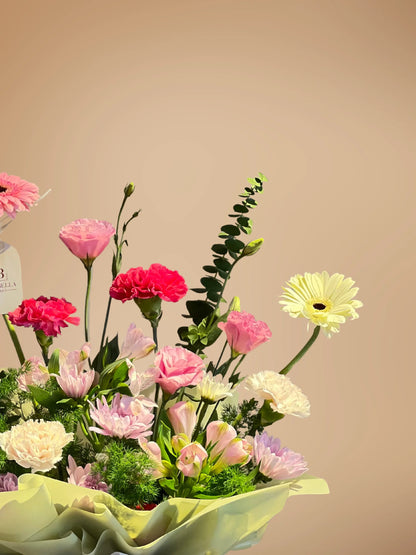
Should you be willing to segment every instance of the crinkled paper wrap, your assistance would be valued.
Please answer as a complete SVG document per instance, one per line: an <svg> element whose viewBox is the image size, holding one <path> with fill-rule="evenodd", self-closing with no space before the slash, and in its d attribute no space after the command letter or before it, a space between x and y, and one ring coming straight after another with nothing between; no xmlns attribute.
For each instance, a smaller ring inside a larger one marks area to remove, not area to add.
<svg viewBox="0 0 416 555"><path fill-rule="evenodd" d="M222 555L231 550L248 548L259 541L269 520L283 509L286 500L290 495L328 493L327 483L320 478L303 477L297 481L268 486L250 493L222 499L208 500L173 498L162 503L151 511L139 511L128 509L108 494L68 484L38 475L26 474L19 477L19 491L0 493L0 555L12 554L31 555L168 555Z"/></svg>

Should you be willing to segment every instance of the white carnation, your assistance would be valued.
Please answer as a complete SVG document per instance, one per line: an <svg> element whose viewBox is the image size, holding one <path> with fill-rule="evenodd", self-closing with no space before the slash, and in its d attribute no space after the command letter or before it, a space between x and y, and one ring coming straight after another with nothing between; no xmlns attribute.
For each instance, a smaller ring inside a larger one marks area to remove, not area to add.
<svg viewBox="0 0 416 555"><path fill-rule="evenodd" d="M273 410L286 415L286 414L304 418L310 415L310 404L308 399L298 386L295 385L287 376L271 371L263 371L246 378L244 382L247 389L251 390L263 398L270 401L270 406Z"/></svg>
<svg viewBox="0 0 416 555"><path fill-rule="evenodd" d="M64 426L60 422L54 421L32 420L28 420L11 428L11 430L0 434L0 446L6 453L8 459L16 461L21 466L25 468L31 468L33 472L41 471L46 472L52 469L58 461L62 459L62 450L73 438L73 433L66 433Z"/></svg>

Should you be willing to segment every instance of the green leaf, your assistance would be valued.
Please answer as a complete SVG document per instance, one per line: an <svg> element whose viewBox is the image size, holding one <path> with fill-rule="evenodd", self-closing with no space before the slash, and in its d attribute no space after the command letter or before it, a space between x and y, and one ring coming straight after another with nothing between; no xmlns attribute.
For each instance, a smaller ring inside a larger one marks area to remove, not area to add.
<svg viewBox="0 0 416 555"><path fill-rule="evenodd" d="M232 266L232 264L226 259L224 258L214 259L214 263L217 270L217 268L226 272L228 272L231 270Z"/></svg>
<svg viewBox="0 0 416 555"><path fill-rule="evenodd" d="M223 255L227 253L227 248L222 244L214 244L211 248L214 253L218 254Z"/></svg>
<svg viewBox="0 0 416 555"><path fill-rule="evenodd" d="M59 349L55 349L52 354L49 361L48 368L48 372L51 374L59 374L60 367L59 362L59 354L60 350Z"/></svg>
<svg viewBox="0 0 416 555"><path fill-rule="evenodd" d="M252 206L253 208L253 206L257 206L257 201L251 198L247 198L246 203Z"/></svg>
<svg viewBox="0 0 416 555"><path fill-rule="evenodd" d="M203 266L203 270L208 273L217 273L217 268L215 266L207 265L205 266Z"/></svg>
<svg viewBox="0 0 416 555"><path fill-rule="evenodd" d="M202 294L206 292L206 289L204 288L191 288L191 291L196 292L194 293Z"/></svg>
<svg viewBox="0 0 416 555"><path fill-rule="evenodd" d="M213 290L208 290L207 294L207 298L213 302L217 303L221 296L220 293L217 292Z"/></svg>
<svg viewBox="0 0 416 555"><path fill-rule="evenodd" d="M238 227L237 226L228 224L221 227L221 231L228 235L237 236L240 234L240 231Z"/></svg>
<svg viewBox="0 0 416 555"><path fill-rule="evenodd" d="M233 206L233 210L238 213L245 213L249 212L249 210L245 205L241 204L237 204Z"/></svg>
<svg viewBox="0 0 416 555"><path fill-rule="evenodd" d="M270 401L265 400L263 405L259 412L261 425L264 427L268 426L281 419L285 417L283 416L285 415L273 410L270 405Z"/></svg>
<svg viewBox="0 0 416 555"><path fill-rule="evenodd" d="M225 241L225 244L229 252L234 253L239 253L245 246L245 244L241 241L237 239L231 238L230 238Z"/></svg>
<svg viewBox="0 0 416 555"><path fill-rule="evenodd" d="M222 284L216 279L212 277L202 277L200 281L203 286L209 291L221 291L222 287Z"/></svg>
<svg viewBox="0 0 416 555"><path fill-rule="evenodd" d="M213 308L208 302L199 300L188 300L186 304L187 309L193 320L195 324L199 324L203 319L211 314L213 310Z"/></svg>

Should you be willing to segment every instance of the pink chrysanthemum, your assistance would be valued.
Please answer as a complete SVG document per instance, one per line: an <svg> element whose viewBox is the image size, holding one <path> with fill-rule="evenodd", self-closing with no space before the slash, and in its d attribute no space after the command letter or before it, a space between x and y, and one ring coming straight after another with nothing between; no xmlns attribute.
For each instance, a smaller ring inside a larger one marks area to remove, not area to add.
<svg viewBox="0 0 416 555"><path fill-rule="evenodd" d="M260 472L265 476L272 479L281 480L292 479L298 477L308 470L307 464L302 455L291 450L286 447L281 447L280 439L271 437L265 432L258 434L257 431L253 441L253 461L256 466L259 465Z"/></svg>
<svg viewBox="0 0 416 555"><path fill-rule="evenodd" d="M23 301L15 311L9 313L9 317L12 324L25 327L32 327L35 331L42 330L46 335L55 337L61 333L61 328L66 327L70 324L78 325L80 321L78 317L69 316L77 310L73 305L62 298L50 297L41 296L36 299L32 298Z"/></svg>
<svg viewBox="0 0 416 555"><path fill-rule="evenodd" d="M18 489L18 479L16 475L8 472L9 473L4 474L0 474L0 492L17 491Z"/></svg>
<svg viewBox="0 0 416 555"><path fill-rule="evenodd" d="M102 481L100 473L92 474L92 466L90 462L84 467L78 466L72 456L68 455L68 465L67 469L68 475L68 483L100 491L108 492L108 485Z"/></svg>
<svg viewBox="0 0 416 555"><path fill-rule="evenodd" d="M18 212L27 211L39 198L39 188L34 184L24 180L17 176L5 174L4 172L0 174L0 217L6 214L12 218L14 218Z"/></svg>
<svg viewBox="0 0 416 555"><path fill-rule="evenodd" d="M157 296L164 301L177 302L187 293L187 287L183 278L177 271L170 270L163 265L154 263L146 271L143 267L132 268L123 274L119 274L115 279L110 289L110 296L123 302L134 299L147 299Z"/></svg>
<svg viewBox="0 0 416 555"><path fill-rule="evenodd" d="M134 397L122 396L118 393L114 396L110 407L104 397L102 401L96 399L96 408L90 401L90 416L100 427L90 427L90 430L103 435L122 438L140 439L145 437L151 435L151 427L154 416L151 411L156 405L149 399L143 396Z"/></svg>

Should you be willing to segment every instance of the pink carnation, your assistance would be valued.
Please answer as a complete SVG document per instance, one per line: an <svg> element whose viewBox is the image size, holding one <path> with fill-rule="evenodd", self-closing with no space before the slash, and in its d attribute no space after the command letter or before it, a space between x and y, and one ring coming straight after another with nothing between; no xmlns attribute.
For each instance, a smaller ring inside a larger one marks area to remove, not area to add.
<svg viewBox="0 0 416 555"><path fill-rule="evenodd" d="M72 253L83 261L87 262L91 262L102 253L108 244L111 238L116 233L114 228L109 222L93 219L79 219L62 227L59 234L59 237Z"/></svg>
<svg viewBox="0 0 416 555"><path fill-rule="evenodd" d="M159 377L154 381L160 384L163 390L171 394L175 393L179 388L197 384L203 379L204 362L199 356L182 347L174 347L166 346L159 351L155 358L154 365L160 372Z"/></svg>
<svg viewBox="0 0 416 555"><path fill-rule="evenodd" d="M253 315L243 311L242 312L232 311L228 316L227 321L219 323L217 327L226 332L227 340L234 354L247 354L256 347L270 339L271 335L271 331L265 322L257 321Z"/></svg>
<svg viewBox="0 0 416 555"><path fill-rule="evenodd" d="M140 439L145 437L151 435L151 427L154 416L151 410L157 405L143 396L134 397L122 396L118 392L114 397L110 407L104 397L102 401L96 399L96 408L90 401L90 416L100 427L90 427L90 430L103 435L122 438Z"/></svg>
<svg viewBox="0 0 416 555"><path fill-rule="evenodd" d="M253 443L253 461L255 466L259 465L259 469L262 474L271 479L280 480L292 479L298 477L308 470L306 461L304 460L303 456L285 447L281 447L280 439L271 437L265 432L258 434L257 431Z"/></svg>
<svg viewBox="0 0 416 555"><path fill-rule="evenodd" d="M53 297L48 298L41 296L36 299L32 298L23 301L15 311L9 313L9 317L12 324L19 326L32 327L35 331L42 330L46 335L55 337L61 333L61 328L66 327L70 324L78 325L80 321L78 317L69 316L76 311L75 307L64 299L60 299Z"/></svg>
<svg viewBox="0 0 416 555"><path fill-rule="evenodd" d="M180 300L187 292L187 287L183 278L177 271L170 270L164 266L155 263L150 266L148 271L141 267L136 268L132 268L123 274L119 274L114 280L110 290L110 296L123 302L134 299L147 299L156 296L165 301L176 302Z"/></svg>
<svg viewBox="0 0 416 555"><path fill-rule="evenodd" d="M7 173L0 173L0 217L6 214L12 218L14 218L18 212L27 211L39 198L39 192L38 187L34 184L26 181L17 176L5 174Z"/></svg>

